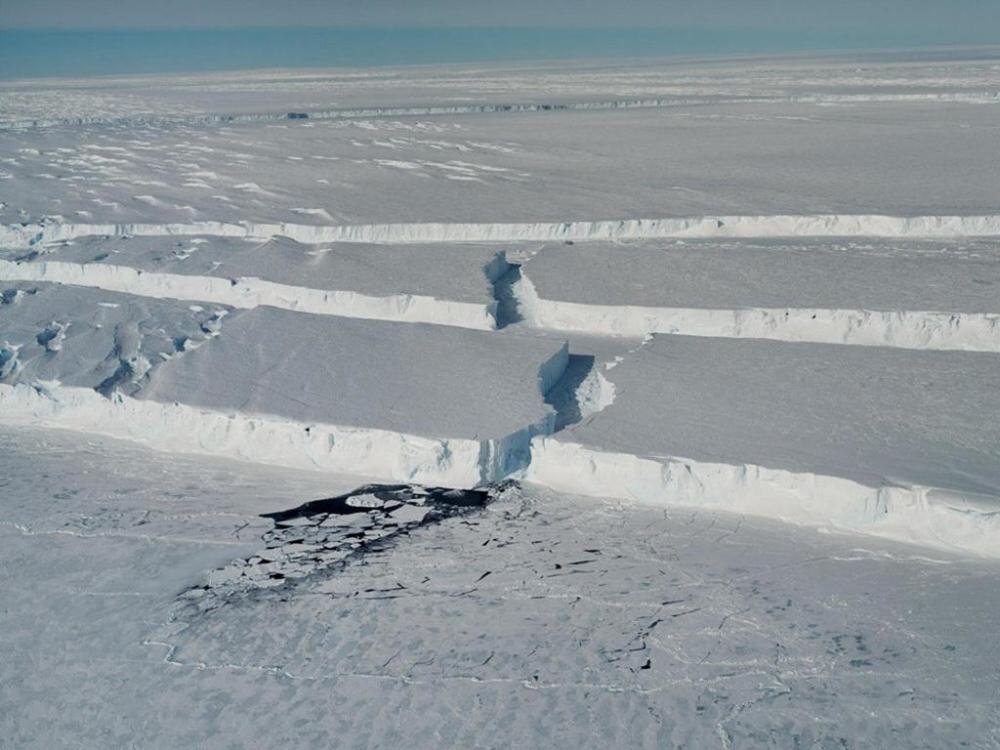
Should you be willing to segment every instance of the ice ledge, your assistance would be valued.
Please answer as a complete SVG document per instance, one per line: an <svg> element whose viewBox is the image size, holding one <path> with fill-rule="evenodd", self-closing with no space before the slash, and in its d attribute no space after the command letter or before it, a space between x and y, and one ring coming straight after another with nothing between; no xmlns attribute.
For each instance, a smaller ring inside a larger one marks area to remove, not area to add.
<svg viewBox="0 0 1000 750"><path fill-rule="evenodd" d="M438 299L432 296L409 294L375 296L344 290L323 290L273 282L251 277L235 279L144 271L125 266L98 263L84 264L56 261L15 262L0 260L0 281L40 281L91 287L149 297L210 302L246 309L264 305L306 313L378 320L440 324L480 330L494 330L496 326L496 300L479 304ZM486 269L488 278L492 270L493 263Z"/></svg>
<svg viewBox="0 0 1000 750"><path fill-rule="evenodd" d="M707 97L703 95L574 101L435 105L396 107L365 107L287 112L268 112L221 114L142 114L119 116L98 115L71 117L30 117L0 121L0 130L17 130L70 125L154 125L185 124L189 125L312 120L479 114L531 113L660 108L709 103L718 104L790 104L794 103L817 104L848 104L874 102L926 102L984 104L1000 104L1000 93L989 90L956 92L839 94L810 94L794 96L725 96Z"/></svg>
<svg viewBox="0 0 1000 750"><path fill-rule="evenodd" d="M883 237L955 237L1000 236L1000 214L972 216L923 216L903 217L866 214L733 216L522 223L422 223L343 225L319 225L251 222L231 223L210 221L186 223L78 223L54 222L11 224L0 227L0 247L16 248L89 236L183 236L200 235L251 238L287 237L303 244L338 242L385 243L560 241L571 241L700 237L837 237L860 236Z"/></svg>
<svg viewBox="0 0 1000 750"><path fill-rule="evenodd" d="M479 440L435 438L371 428L295 422L277 417L217 412L174 403L168 404L113 394L109 399L90 389L56 385L0 385L0 423L25 424L91 433L139 442L157 450L218 456L284 467L368 476L386 480L468 488L493 483L525 468L530 458L530 441L535 435L551 432L554 426L554 413L503 438ZM554 361L540 371L539 386L548 385L559 365Z"/></svg>
<svg viewBox="0 0 1000 750"><path fill-rule="evenodd" d="M889 485L873 487L835 476L772 469L752 464L730 464L696 461L678 457L646 457L604 451L542 435L532 440L532 460L525 479L565 493L634 500L647 503L699 507L769 517L799 524L859 532L902 541L1000 558L1000 499L926 487Z"/></svg>
<svg viewBox="0 0 1000 750"><path fill-rule="evenodd" d="M1000 352L1000 313L968 313L921 311L874 311L857 309L787 308L702 309L587 304L541 298L523 268L514 290L520 313L528 325L554 330L602 335L639 337L652 333L660 333L731 338L755 338L796 342L806 342L937 350Z"/></svg>

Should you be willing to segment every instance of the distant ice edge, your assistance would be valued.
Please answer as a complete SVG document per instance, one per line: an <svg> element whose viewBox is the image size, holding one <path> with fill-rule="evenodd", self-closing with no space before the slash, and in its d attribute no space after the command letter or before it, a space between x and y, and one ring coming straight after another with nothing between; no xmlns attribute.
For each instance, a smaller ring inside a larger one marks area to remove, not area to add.
<svg viewBox="0 0 1000 750"><path fill-rule="evenodd" d="M379 320L447 325L480 330L494 330L496 326L496 299L481 304L440 299L426 295L402 294L378 296L345 290L325 290L273 282L253 277L230 278L143 271L126 266L97 263L84 264L58 261L26 261L16 262L0 260L0 281L39 281L91 287L149 297L208 302L246 309L264 305L306 313ZM483 268L488 282L492 283L510 268L502 252Z"/></svg>
<svg viewBox="0 0 1000 750"><path fill-rule="evenodd" d="M530 270L523 269L514 289L520 313L528 325L553 330L602 335L639 337L652 333L731 338L756 338L786 341L892 347L928 350L951 350L1000 352L1000 313L968 313L925 311L878 311L858 309L776 308L713 309L648 307L628 305L602 305L541 298L530 279Z"/></svg>
<svg viewBox="0 0 1000 750"><path fill-rule="evenodd" d="M201 235L246 238L266 238L283 236L305 244L336 242L391 243L510 241L571 241L700 237L758 238L799 236L822 237L869 236L874 237L955 237L1000 236L1000 214L969 216L902 216L830 214L822 215L723 216L552 222L476 223L413 223L346 225L315 225L280 222L249 222L233 223L210 221L186 223L76 223L56 221L38 223L8 224L0 227L0 247L19 248L42 243L64 241L86 236L184 236Z"/></svg>
<svg viewBox="0 0 1000 750"><path fill-rule="evenodd" d="M333 472L399 481L468 488L496 482L527 467L532 437L553 432L556 418L554 411L510 434L497 438L476 440L429 437L379 429L293 421L274 416L227 413L180 404L137 399L116 392L107 398L91 389L53 384L0 384L0 424L22 424L72 430L139 442L157 450L214 455L291 468ZM559 381L568 364L568 346L564 346L539 367L538 386L543 396Z"/></svg>
<svg viewBox="0 0 1000 750"><path fill-rule="evenodd" d="M835 94L811 94L795 96L729 96L710 99L699 96L547 102L498 103L323 109L295 112L268 112L221 114L191 114L55 117L24 117L12 120L0 120L0 130L18 130L57 126L90 125L161 125L177 123L187 125L312 120L481 114L530 113L661 108L710 102L716 104L754 103L759 104L801 103L808 104L829 104L875 102L929 102L981 104L1000 104L1000 93L989 91L965 92Z"/></svg>
<svg viewBox="0 0 1000 750"><path fill-rule="evenodd" d="M799 524L869 534L900 541L1000 558L1000 499L926 487L889 485L874 487L839 477L766 468L758 465L706 462L677 457L648 457L604 451L541 435L532 441L532 460L525 477L529 481L560 492L673 506L688 506L768 517Z"/></svg>

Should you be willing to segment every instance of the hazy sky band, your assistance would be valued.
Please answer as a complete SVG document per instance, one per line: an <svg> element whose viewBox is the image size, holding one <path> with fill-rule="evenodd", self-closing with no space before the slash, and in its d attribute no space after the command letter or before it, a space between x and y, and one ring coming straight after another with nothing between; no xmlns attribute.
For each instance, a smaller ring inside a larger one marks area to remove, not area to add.
<svg viewBox="0 0 1000 750"><path fill-rule="evenodd" d="M431 27L462 26L641 27L682 27L871 33L879 31L901 34L931 34L939 36L942 44L959 43L962 37L1000 29L1000 1L991 0L502 0L246 0L1 0L0 5L0 27L137 28L215 27L289 25L314 26L418 26Z"/></svg>

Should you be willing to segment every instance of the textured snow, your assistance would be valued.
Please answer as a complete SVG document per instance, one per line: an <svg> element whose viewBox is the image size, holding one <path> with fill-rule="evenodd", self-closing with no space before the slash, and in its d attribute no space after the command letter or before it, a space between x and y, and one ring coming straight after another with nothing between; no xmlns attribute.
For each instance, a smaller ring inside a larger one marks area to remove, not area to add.
<svg viewBox="0 0 1000 750"><path fill-rule="evenodd" d="M216 333L228 309L217 305L186 305L79 287L19 283L3 285L0 300L0 348L13 353L17 366L0 379L0 383L54 381L67 386L134 393L154 368L177 354L196 347Z"/></svg>
<svg viewBox="0 0 1000 750"><path fill-rule="evenodd" d="M896 216L995 215L1000 199L994 161L996 105L930 102L863 102L826 107L822 102L765 103L687 105L660 109L349 118L344 120L185 124L117 123L0 132L0 170L19 187L2 198L0 224L37 223L47 216L60 216L68 222L97 225L223 223L346 225L431 223L570 222L668 217L873 214ZM814 81L820 91L830 82Z"/></svg>
<svg viewBox="0 0 1000 750"><path fill-rule="evenodd" d="M260 516L349 490L362 480L143 451L126 443L19 428L0 431L0 548L5 606L0 611L0 735L10 747L147 748L257 746L441 748L480 745L567 748L650 747L830 747L934 750L945 747L989 748L999 741L995 702L1000 664L988 638L1000 600L996 565L871 539L817 533L761 519L700 510L662 509L526 490L474 514L420 529L341 568L225 602L200 615L191 596L213 580L213 572L262 552L273 524Z"/></svg>

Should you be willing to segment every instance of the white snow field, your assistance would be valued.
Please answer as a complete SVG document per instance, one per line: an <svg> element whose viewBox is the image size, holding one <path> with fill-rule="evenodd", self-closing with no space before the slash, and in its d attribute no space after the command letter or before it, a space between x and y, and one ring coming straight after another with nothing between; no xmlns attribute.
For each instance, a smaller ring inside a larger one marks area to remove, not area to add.
<svg viewBox="0 0 1000 750"><path fill-rule="evenodd" d="M297 113L313 119L475 113L495 114L544 111L673 107L726 103L769 105L791 102L830 106L876 103L997 103L996 48L910 52L872 52L859 59L858 54L831 54L820 57L767 57L654 61L545 62L540 64L449 65L347 70L282 70L189 75L103 77L99 79L55 79L0 82L3 123L8 128L94 123L279 121Z"/></svg>
<svg viewBox="0 0 1000 750"><path fill-rule="evenodd" d="M0 83L0 742L0 748L609 748L1000 748L1000 654L992 638L1000 597L1000 57L998 49L815 58L306 71Z"/></svg>
<svg viewBox="0 0 1000 750"><path fill-rule="evenodd" d="M319 226L316 237L396 240L416 237L411 224L578 224L572 236L585 237L597 220L613 231L622 219L758 216L747 232L787 233L999 232L1000 196L995 156L1000 77L994 58L966 62L958 58L879 64L848 59L811 62L739 61L696 69L683 65L524 71L520 74L474 69L406 70L349 76L260 74L206 79L141 79L123 84L146 92L151 107L178 102L196 114L225 115L282 100L280 112L335 108L365 96L373 112L336 119L212 122L131 117L114 103L123 90L121 81L57 82L0 85L3 119L13 123L40 105L66 111L84 96L82 116L99 122L0 130L0 171L18 186L0 198L0 224L57 223L43 234L53 239L74 235L75 224L106 235L108 226L151 225L147 230L201 232L224 225L287 232L283 224ZM394 115L379 109L386 102L407 100L415 106L460 105L468 96L499 109L521 100L550 98L557 102L587 102L666 97L662 107ZM455 240L551 239L552 227L542 236L482 230L447 233ZM391 232L331 232L328 226L406 225ZM853 221L852 215L930 218L917 224L887 220ZM937 219L985 215L988 220L961 224ZM423 242L441 238L441 227L418 233ZM779 215L798 217L795 222L774 222ZM228 103L243 98L247 109ZM828 216L842 217L831 229Z"/></svg>
<svg viewBox="0 0 1000 750"><path fill-rule="evenodd" d="M60 432L13 428L0 433L0 559L5 607L0 608L0 746L15 748L340 747L769 748L993 748L1000 742L996 711L1000 658L989 631L1000 602L995 564L878 540L789 529L776 521L690 509L663 509L529 489L509 492L476 513L417 528L389 544L364 548L349 563L266 588L236 591L207 608L217 571L264 558L274 524L260 515L352 489L364 480L145 451L131 444Z"/></svg>

